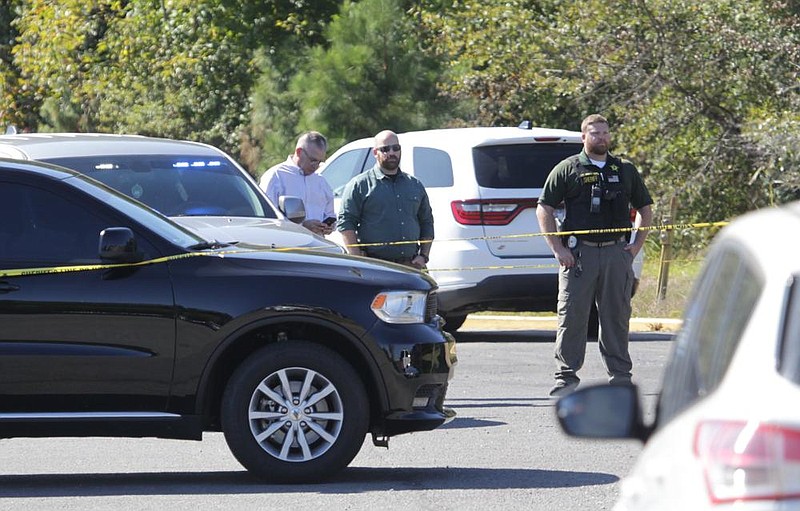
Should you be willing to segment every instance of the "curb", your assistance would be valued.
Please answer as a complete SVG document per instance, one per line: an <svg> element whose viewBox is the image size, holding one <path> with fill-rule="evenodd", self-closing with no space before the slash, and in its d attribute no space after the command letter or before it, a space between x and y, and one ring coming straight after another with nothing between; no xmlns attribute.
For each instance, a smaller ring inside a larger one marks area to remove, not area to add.
<svg viewBox="0 0 800 511"><path fill-rule="evenodd" d="M472 314L467 317L463 326L458 330L481 330L494 329L523 330L527 329L538 330L553 330L557 328L557 316L520 316ZM630 330L638 332L674 332L680 329L683 320L672 318L630 318Z"/></svg>

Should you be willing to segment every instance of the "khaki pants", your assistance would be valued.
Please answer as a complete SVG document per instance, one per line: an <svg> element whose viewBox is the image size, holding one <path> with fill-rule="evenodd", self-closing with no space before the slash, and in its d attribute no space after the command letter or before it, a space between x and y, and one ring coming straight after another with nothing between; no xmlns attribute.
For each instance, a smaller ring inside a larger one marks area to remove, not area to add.
<svg viewBox="0 0 800 511"><path fill-rule="evenodd" d="M631 297L634 278L631 253L624 250L625 241L614 244L598 247L579 242L578 248L581 271L574 267L570 269L561 268L559 278L558 317L558 328L556 337L555 356L557 362L556 379L571 382L579 381L577 374L584 362L587 339L587 326L592 302L596 302L600 323L598 343L603 362L611 383L630 383L632 364L628 350L629 338L629 324L631 313Z"/></svg>

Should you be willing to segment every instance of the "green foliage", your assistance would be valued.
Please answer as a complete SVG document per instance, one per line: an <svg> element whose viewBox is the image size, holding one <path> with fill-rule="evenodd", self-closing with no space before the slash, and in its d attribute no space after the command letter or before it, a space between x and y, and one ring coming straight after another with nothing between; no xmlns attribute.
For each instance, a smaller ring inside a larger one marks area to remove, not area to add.
<svg viewBox="0 0 800 511"><path fill-rule="evenodd" d="M52 130L129 132L200 140L220 146L230 152L238 152L242 129L249 121L249 98L255 78L254 50L259 47L268 47L287 33L310 44L318 40L324 21L337 4L331 0L318 1L312 5L291 0L256 2L241 0L86 0L20 0L21 10L14 23L20 35L13 46L14 61L23 82L16 90L32 90L36 100L42 103L40 131Z"/></svg>
<svg viewBox="0 0 800 511"><path fill-rule="evenodd" d="M25 130L38 122L38 104L30 90L25 87L13 57L13 50L16 39L19 35L13 21L19 16L21 5L21 0L0 0L0 132L4 131L6 126L13 125L21 130Z"/></svg>
<svg viewBox="0 0 800 511"><path fill-rule="evenodd" d="M294 73L293 65L297 59L296 54L299 48L285 48L285 52L260 52L257 57L258 77L252 95L252 107L249 131L248 149L243 159L250 170L258 169L262 171L286 158L290 154L299 135L296 131L298 115L297 99L288 91L288 85ZM285 58L280 58L281 53Z"/></svg>
<svg viewBox="0 0 800 511"><path fill-rule="evenodd" d="M99 123L112 131L136 131L143 134L202 140L222 147L230 151L238 146L239 132L246 119L247 99L254 70L250 53L245 45L246 32L231 30L233 12L219 2L174 2L171 8L158 11L147 8L149 1L138 5L134 0L128 13L116 26L116 37L108 40L107 65L97 68L107 74L96 78L107 82L98 114Z"/></svg>
<svg viewBox="0 0 800 511"><path fill-rule="evenodd" d="M422 2L420 13L429 36L429 43L447 66L445 77L440 86L447 95L457 101L474 105L472 111L461 119L464 125L516 125L523 119L532 119L534 124L542 126L563 127L573 122L578 112L569 97L565 96L558 86L562 72L574 64L560 60L559 41L550 36L555 33L558 2L522 0L467 0L459 2L447 3L435 1Z"/></svg>
<svg viewBox="0 0 800 511"><path fill-rule="evenodd" d="M373 135L383 129L401 131L437 127L446 120L443 116L449 105L438 96L436 82L439 72L439 62L417 46L419 28L404 13L398 0L363 0L359 2L346 1L324 32L325 44L317 45L301 55L292 55L293 70L282 65L281 59L271 56L267 60L253 98L254 110L283 111L277 118L254 118L253 131L259 134L264 149L262 169L284 158L291 150L297 136L307 130L318 130L328 137L331 151L351 139Z"/></svg>
<svg viewBox="0 0 800 511"><path fill-rule="evenodd" d="M617 140L615 151L632 159L645 174L661 214L673 196L680 198L680 221L722 220L750 209L772 205L799 195L797 165L800 55L797 7L777 1L696 0L622 0L618 2L591 0L580 2L505 0L466 0L452 3L423 2L424 20L433 28L430 42L451 66L442 87L455 98L470 98L479 104L477 121L483 124L510 124L524 112L538 124L576 128L584 115L597 111L610 117ZM701 243L703 234L689 243Z"/></svg>

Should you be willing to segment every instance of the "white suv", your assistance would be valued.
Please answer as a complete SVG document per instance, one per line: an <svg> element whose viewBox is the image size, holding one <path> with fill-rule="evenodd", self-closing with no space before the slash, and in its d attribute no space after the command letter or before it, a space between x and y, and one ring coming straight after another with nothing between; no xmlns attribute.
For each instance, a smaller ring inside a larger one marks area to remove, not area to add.
<svg viewBox="0 0 800 511"><path fill-rule="evenodd" d="M462 324L468 313L485 310L510 311L552 311L556 306L558 266L543 237L536 235L539 231L535 210L542 186L551 169L560 161L582 150L581 132L556 129L512 127L475 127L410 132L397 134L403 148L401 168L421 180L429 195L435 222L435 238L428 267L439 285L440 313L446 318L446 330L455 331ZM373 138L364 138L344 145L330 157L320 172L334 190L337 209L344 186L355 175L372 167L375 161L371 151Z"/></svg>

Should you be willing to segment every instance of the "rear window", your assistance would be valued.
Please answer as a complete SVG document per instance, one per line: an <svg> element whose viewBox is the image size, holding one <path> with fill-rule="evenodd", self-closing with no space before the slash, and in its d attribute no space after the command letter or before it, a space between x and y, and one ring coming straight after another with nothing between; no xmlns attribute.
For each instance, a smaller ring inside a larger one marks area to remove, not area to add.
<svg viewBox="0 0 800 511"><path fill-rule="evenodd" d="M141 155L100 156L56 158L45 161L73 169L104 183L122 193L140 201L167 216L226 216L276 218L277 214L253 183L248 180L237 167L225 158L212 156L204 157L181 155Z"/></svg>
<svg viewBox="0 0 800 511"><path fill-rule="evenodd" d="M542 188L546 178L555 165L568 157L579 153L583 146L579 143L537 143L533 144L499 145L477 147L473 149L473 157L477 181L480 186L490 188Z"/></svg>
<svg viewBox="0 0 800 511"><path fill-rule="evenodd" d="M716 389L727 370L764 287L764 280L756 265L752 264L748 255L737 244L723 245L707 257L700 277L696 283L684 317L684 326L677 338L672 357L665 370L663 387L659 407L659 426L666 423L697 400Z"/></svg>

